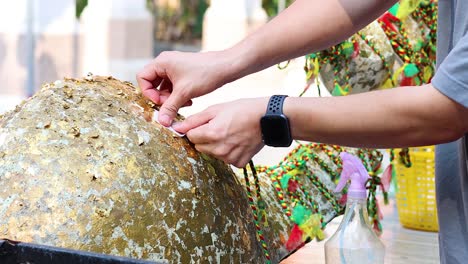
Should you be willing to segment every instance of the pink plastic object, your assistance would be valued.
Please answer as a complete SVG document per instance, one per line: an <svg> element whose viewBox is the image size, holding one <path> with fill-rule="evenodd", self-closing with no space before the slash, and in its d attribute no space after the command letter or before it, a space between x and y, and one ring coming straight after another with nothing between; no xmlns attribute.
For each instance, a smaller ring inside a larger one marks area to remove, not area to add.
<svg viewBox="0 0 468 264"><path fill-rule="evenodd" d="M370 177L361 160L358 158L350 154L345 152L341 152L340 156L343 162L341 176L339 182L336 187L335 192L340 192L344 188L346 184L350 179L351 182L347 194L350 198L362 199L366 199L366 188L365 186L367 181Z"/></svg>

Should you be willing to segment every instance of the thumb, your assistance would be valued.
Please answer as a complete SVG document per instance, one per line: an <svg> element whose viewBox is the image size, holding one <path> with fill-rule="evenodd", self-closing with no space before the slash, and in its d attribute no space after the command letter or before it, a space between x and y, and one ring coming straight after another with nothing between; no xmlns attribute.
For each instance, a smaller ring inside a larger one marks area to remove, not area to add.
<svg viewBox="0 0 468 264"><path fill-rule="evenodd" d="M174 90L167 99L162 105L159 111L159 122L163 125L167 127L169 127L172 123L177 114L178 110L189 100L187 100L181 96L175 91Z"/></svg>

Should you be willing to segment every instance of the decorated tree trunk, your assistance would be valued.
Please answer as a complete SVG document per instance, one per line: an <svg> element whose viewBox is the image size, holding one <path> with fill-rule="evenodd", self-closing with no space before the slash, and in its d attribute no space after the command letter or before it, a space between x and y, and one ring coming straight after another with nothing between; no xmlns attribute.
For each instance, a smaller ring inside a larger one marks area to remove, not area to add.
<svg viewBox="0 0 468 264"><path fill-rule="evenodd" d="M299 145L292 151L277 165L268 167L258 166L251 172L238 173L239 180L245 185L248 198L251 203L254 215L254 222L261 232L274 235L267 245L272 249L271 255L277 254L282 258L311 240L321 240L325 238L323 231L328 222L344 212L344 205L346 201L346 195L334 192L337 181L340 175L342 162L339 156L340 152L348 152L360 158L366 168L372 176L367 185L369 189L368 203L372 225L377 232L381 231L378 207L376 200L376 190L383 182L388 183L390 178L382 180L379 176L381 168L382 153L376 150L356 149L337 146L313 143ZM388 189L382 189L385 195Z"/></svg>
<svg viewBox="0 0 468 264"><path fill-rule="evenodd" d="M321 66L320 73L323 80L324 84L331 93L337 93L341 90L344 92L359 93L364 92L378 88L388 77L388 65L393 65L395 61L394 53L390 44L386 38L385 34L376 21L375 21L356 34L347 41L331 49L330 54L323 52L317 59L321 60L319 64ZM370 38L372 41L372 47L367 44ZM378 53L374 52L374 49L379 49Z"/></svg>
<svg viewBox="0 0 468 264"><path fill-rule="evenodd" d="M402 0L375 21L358 32L345 41L328 49L307 56L306 70L309 81L326 87L333 96L338 96L400 86L418 85L429 82L435 71L435 56L437 5L436 0L426 1ZM319 82L319 75L324 83Z"/></svg>

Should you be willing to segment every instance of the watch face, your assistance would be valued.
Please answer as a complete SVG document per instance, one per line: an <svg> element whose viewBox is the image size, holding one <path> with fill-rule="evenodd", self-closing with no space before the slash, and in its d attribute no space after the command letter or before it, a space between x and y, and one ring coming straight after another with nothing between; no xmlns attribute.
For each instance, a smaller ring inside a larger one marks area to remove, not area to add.
<svg viewBox="0 0 468 264"><path fill-rule="evenodd" d="M263 140L266 145L278 147L285 147L291 144L292 140L290 132L289 123L288 119L283 115L267 115L261 118L261 127L263 136Z"/></svg>

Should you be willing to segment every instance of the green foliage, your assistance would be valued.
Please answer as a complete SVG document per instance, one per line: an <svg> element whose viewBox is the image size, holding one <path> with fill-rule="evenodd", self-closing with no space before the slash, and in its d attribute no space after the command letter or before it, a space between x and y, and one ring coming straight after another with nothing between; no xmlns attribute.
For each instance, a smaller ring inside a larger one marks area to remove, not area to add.
<svg viewBox="0 0 468 264"><path fill-rule="evenodd" d="M75 6L76 4L75 11L75 15L77 19L79 19L86 6L88 5L88 0L75 0Z"/></svg>
<svg viewBox="0 0 468 264"><path fill-rule="evenodd" d="M87 6L88 4L88 0L75 0L75 15L78 20L81 16L84 10ZM148 10L153 11L154 7L154 3L153 0L146 0L146 5L148 9Z"/></svg>
<svg viewBox="0 0 468 264"><path fill-rule="evenodd" d="M176 41L189 42L201 38L203 18L205 12L208 7L208 0L179 0L178 8L175 8L167 4L159 4L156 9L157 13L157 34L156 38L159 40L170 41Z"/></svg>
<svg viewBox="0 0 468 264"><path fill-rule="evenodd" d="M272 17L277 15L278 11L278 4L279 0L262 0L262 4L269 17ZM286 7L290 5L294 0L285 0L286 2Z"/></svg>

